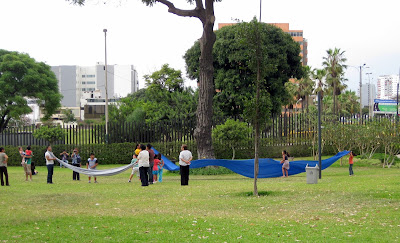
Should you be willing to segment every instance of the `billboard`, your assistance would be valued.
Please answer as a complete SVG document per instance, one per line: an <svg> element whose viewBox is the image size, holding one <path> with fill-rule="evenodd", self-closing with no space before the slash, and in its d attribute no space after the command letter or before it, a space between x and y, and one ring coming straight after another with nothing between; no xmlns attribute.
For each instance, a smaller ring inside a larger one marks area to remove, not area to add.
<svg viewBox="0 0 400 243"><path fill-rule="evenodd" d="M397 110L397 102L398 101L394 100L375 99L374 100L374 113L381 114L396 114Z"/></svg>

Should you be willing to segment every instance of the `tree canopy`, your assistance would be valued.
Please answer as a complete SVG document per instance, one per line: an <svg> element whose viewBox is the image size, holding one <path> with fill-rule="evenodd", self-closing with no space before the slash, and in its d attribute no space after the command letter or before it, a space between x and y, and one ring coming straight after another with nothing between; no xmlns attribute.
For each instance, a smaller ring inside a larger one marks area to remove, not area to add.
<svg viewBox="0 0 400 243"><path fill-rule="evenodd" d="M42 62L37 62L27 54L2 50L0 48L0 132L7 127L10 120L18 120L22 115L30 113L32 111L27 102L27 98L36 99L41 107L43 107L45 114L44 119L48 119L61 106L60 102L62 97L58 89L58 82L54 74L51 70L49 66Z"/></svg>
<svg viewBox="0 0 400 243"><path fill-rule="evenodd" d="M168 64L164 64L160 70L156 71L149 75L145 75L144 77L146 81L147 89L142 89L137 92L132 94L125 98L121 99L119 106L110 106L110 121L145 121L167 120L181 118L194 117L196 109L196 94L192 88L186 88L183 86L184 82L182 76L181 71L170 68Z"/></svg>
<svg viewBox="0 0 400 243"><path fill-rule="evenodd" d="M215 88L218 92L214 95L214 109L220 109L225 115L232 116L236 116L243 114L244 102L252 97L254 88L254 78L255 72L249 67L248 58L249 46L239 38L240 31L251 23L239 23L232 26L226 26L215 32L217 36L213 51L214 61L214 78ZM261 88L269 93L271 97L272 107L272 112L276 113L281 111L281 106L284 101L290 98L284 85L291 78L301 78L303 74L303 70L301 65L300 46L290 36L277 27L267 24L262 24L260 28L266 53L265 54L265 65L269 67L267 72L261 77L264 81ZM185 53L184 57L186 62L188 75L192 79L198 79L199 75L199 68L200 46L198 41Z"/></svg>

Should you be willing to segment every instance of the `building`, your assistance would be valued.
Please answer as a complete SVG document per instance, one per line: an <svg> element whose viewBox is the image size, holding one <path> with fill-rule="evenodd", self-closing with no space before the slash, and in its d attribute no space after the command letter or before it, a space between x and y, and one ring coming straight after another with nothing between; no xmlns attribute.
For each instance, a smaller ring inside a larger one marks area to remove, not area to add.
<svg viewBox="0 0 400 243"><path fill-rule="evenodd" d="M300 56L302 56L302 62L303 66L306 66L308 62L308 49L307 51L308 45L308 41L303 36L303 30L290 30L289 25L289 23L267 23L282 29L286 33L290 34L295 41L300 44L301 51ZM220 29L225 26L230 26L235 24L237 23L219 23L218 25L218 29Z"/></svg>
<svg viewBox="0 0 400 243"><path fill-rule="evenodd" d="M376 97L376 88L374 84L367 83L363 83L362 86L362 106L365 107L373 106L374 104L374 100Z"/></svg>
<svg viewBox="0 0 400 243"><path fill-rule="evenodd" d="M85 93L99 91L100 93L100 97L105 97L105 67L103 63L98 63L94 66L78 66L74 65L70 66L65 65L57 66L52 66L52 70L58 79L60 92L63 96L61 103L63 107L81 107L81 99ZM107 89L109 98L116 98L125 97L129 94L135 92L139 89L138 74L133 65L107 65Z"/></svg>
<svg viewBox="0 0 400 243"><path fill-rule="evenodd" d="M382 75L384 76L379 76L378 79L377 83L378 89L377 98L380 99L384 99L388 100L392 99L396 99L397 93L397 85L399 82L399 75Z"/></svg>

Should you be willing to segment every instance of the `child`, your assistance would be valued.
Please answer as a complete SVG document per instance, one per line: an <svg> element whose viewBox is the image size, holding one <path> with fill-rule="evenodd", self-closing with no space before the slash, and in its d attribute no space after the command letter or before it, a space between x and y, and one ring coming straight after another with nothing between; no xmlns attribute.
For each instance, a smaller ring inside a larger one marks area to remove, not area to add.
<svg viewBox="0 0 400 243"><path fill-rule="evenodd" d="M353 157L356 155L351 151L350 150L349 163L349 176L352 176L354 174L353 171Z"/></svg>
<svg viewBox="0 0 400 243"><path fill-rule="evenodd" d="M283 176L281 177L285 177L285 173L287 178L288 176L289 164L288 155L288 154L285 149L284 151L283 149L282 154L282 159L280 163L284 165L282 165L282 170Z"/></svg>
<svg viewBox="0 0 400 243"><path fill-rule="evenodd" d="M159 161L158 164L158 181L161 182L162 182L162 178L163 172L164 162L162 158L161 159L161 155L159 152L157 155L157 160Z"/></svg>
<svg viewBox="0 0 400 243"><path fill-rule="evenodd" d="M132 178L135 173L137 173L138 178L139 176L139 169L137 161L137 157L136 152L133 156L132 161L131 159L131 164L136 164L132 167L132 171L130 176L128 182L131 182Z"/></svg>
<svg viewBox="0 0 400 243"><path fill-rule="evenodd" d="M24 168L26 176L26 181L28 181L28 174L30 177L30 181L32 181L32 176L31 167L33 152L32 154L31 148L32 147L28 146L26 151L25 152L25 164Z"/></svg>
<svg viewBox="0 0 400 243"><path fill-rule="evenodd" d="M60 152L61 159L63 162L68 163L67 157L68 159L69 154L64 150L61 154ZM60 168L63 168L63 166L60 162Z"/></svg>
<svg viewBox="0 0 400 243"><path fill-rule="evenodd" d="M86 165L87 169L94 170L95 170L98 164L98 162L97 157L96 159L94 153L91 153L87 163ZM94 177L95 182L93 183L97 183L97 179L98 178ZM89 183L91 183L91 176L89 176Z"/></svg>
<svg viewBox="0 0 400 243"><path fill-rule="evenodd" d="M154 163L152 171L153 177L153 183L157 183L158 167L158 165L160 161L158 159L157 155L154 155Z"/></svg>
<svg viewBox="0 0 400 243"><path fill-rule="evenodd" d="M141 150L140 146L141 148L141 144L136 144L136 147L135 152L136 156L138 156Z"/></svg>

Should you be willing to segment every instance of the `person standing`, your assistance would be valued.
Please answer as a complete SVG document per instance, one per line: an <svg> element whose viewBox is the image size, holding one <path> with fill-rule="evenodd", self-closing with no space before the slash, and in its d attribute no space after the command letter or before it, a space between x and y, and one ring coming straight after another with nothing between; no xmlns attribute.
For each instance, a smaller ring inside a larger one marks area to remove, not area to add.
<svg viewBox="0 0 400 243"><path fill-rule="evenodd" d="M139 173L139 169L137 161L138 159L137 160L137 155L135 154L133 154L133 157L131 161L131 164L134 164L132 168L132 171L130 176L128 182L131 182L132 178L134 176L135 172L139 178L140 177Z"/></svg>
<svg viewBox="0 0 400 243"><path fill-rule="evenodd" d="M286 150L283 150L282 153L282 159L280 163L283 164L282 166L282 170L283 176L281 177L288 177L288 171L290 167L289 164L289 159L288 154Z"/></svg>
<svg viewBox="0 0 400 243"><path fill-rule="evenodd" d="M350 154L349 159L349 176L353 176L354 172L353 174L353 159L355 155L352 150L351 152L350 150L349 156Z"/></svg>
<svg viewBox="0 0 400 243"><path fill-rule="evenodd" d="M158 159L156 154L154 157L154 164L152 169L153 177L153 183L157 183L158 178L157 174L158 176L158 168L159 170L158 166L160 161Z"/></svg>
<svg viewBox="0 0 400 243"><path fill-rule="evenodd" d="M79 150L76 148L75 148L71 157L72 159L72 165L76 167L81 167L81 158L79 154ZM80 178L80 174L77 172L73 171L73 180L78 180L79 182Z"/></svg>
<svg viewBox="0 0 400 243"><path fill-rule="evenodd" d="M142 186L148 186L149 184L148 172L149 170L150 165L149 158L149 153L146 149L146 147L145 145L141 145L141 151L138 156L137 158L138 160L139 171L140 175L141 183Z"/></svg>
<svg viewBox="0 0 400 243"><path fill-rule="evenodd" d="M86 165L86 168L90 170L96 170L97 164L98 166L98 161L93 152L92 154L91 152L90 157L89 159L88 157L88 161ZM99 183L97 182L97 178L95 175L94 177L94 183ZM91 176L89 176L89 183L91 183Z"/></svg>
<svg viewBox="0 0 400 243"><path fill-rule="evenodd" d="M181 179L181 185L184 186L188 185L189 179L189 168L192 158L192 154L188 149L187 145L183 144L181 147L181 151L179 156L179 160Z"/></svg>
<svg viewBox="0 0 400 243"><path fill-rule="evenodd" d="M148 151L149 155L149 164L150 168L148 172L149 183L152 184L153 184L153 173L152 169L154 166L154 161L155 153L152 149L152 145L151 144L147 144L146 150Z"/></svg>
<svg viewBox="0 0 400 243"><path fill-rule="evenodd" d="M52 178L54 170L54 160L56 160L57 159L52 152L52 148L49 144L49 146L47 146L47 150L45 154L46 164L48 172L47 179L47 184L53 184Z"/></svg>
<svg viewBox="0 0 400 243"><path fill-rule="evenodd" d="M141 144L136 144L135 151L134 151L136 155L137 156L138 156L141 150Z"/></svg>
<svg viewBox="0 0 400 243"><path fill-rule="evenodd" d="M162 178L163 172L164 162L160 153L158 153L157 156L158 162L159 160L158 165L158 181L161 182L162 182Z"/></svg>
<svg viewBox="0 0 400 243"><path fill-rule="evenodd" d="M26 174L26 181L28 181L28 176L30 176L30 181L32 181L32 168L31 168L33 152L32 153L31 148L32 147L28 146L25 152L25 165L24 169Z"/></svg>
<svg viewBox="0 0 400 243"><path fill-rule="evenodd" d="M8 186L9 186L9 182L8 173L7 169L8 157L5 152L5 149L2 147L0 147L0 170L1 186L4 186L3 173L5 177L5 185Z"/></svg>
<svg viewBox="0 0 400 243"><path fill-rule="evenodd" d="M64 150L61 154L60 152L61 159L62 161L68 164L68 159L67 161L69 154ZM63 166L60 162L60 168L63 168Z"/></svg>

